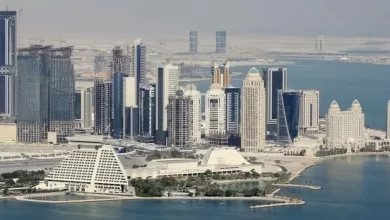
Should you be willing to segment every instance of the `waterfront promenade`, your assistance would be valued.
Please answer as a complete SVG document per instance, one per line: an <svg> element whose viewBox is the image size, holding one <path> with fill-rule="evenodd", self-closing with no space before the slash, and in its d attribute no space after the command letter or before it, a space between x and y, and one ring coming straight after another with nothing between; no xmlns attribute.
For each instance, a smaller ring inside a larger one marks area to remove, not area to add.
<svg viewBox="0 0 390 220"><path fill-rule="evenodd" d="M283 187L287 187L302 188L307 188L313 190L321 190L321 187L319 186L306 185L294 184L273 184L274 186Z"/></svg>

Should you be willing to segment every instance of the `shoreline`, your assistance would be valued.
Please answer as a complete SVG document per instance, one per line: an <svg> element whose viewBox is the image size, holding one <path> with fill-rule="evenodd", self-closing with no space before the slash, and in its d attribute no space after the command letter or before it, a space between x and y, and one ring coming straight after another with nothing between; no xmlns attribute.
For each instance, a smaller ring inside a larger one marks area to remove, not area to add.
<svg viewBox="0 0 390 220"><path fill-rule="evenodd" d="M340 154L327 156L323 157L318 157L322 160L332 159L339 158L348 157L365 156L382 155L390 155L390 152L360 152L356 153L352 153Z"/></svg>

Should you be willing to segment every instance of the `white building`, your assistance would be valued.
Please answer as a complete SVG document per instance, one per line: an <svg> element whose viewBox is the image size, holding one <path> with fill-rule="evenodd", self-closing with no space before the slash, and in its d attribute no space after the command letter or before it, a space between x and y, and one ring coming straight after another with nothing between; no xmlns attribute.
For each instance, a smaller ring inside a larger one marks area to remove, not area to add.
<svg viewBox="0 0 390 220"><path fill-rule="evenodd" d="M92 96L92 92L93 88L89 87L90 88L78 87L75 91L75 107L76 111L75 112L75 128L81 128L86 129L91 128L93 127L92 120L92 114L93 110L92 103L93 101Z"/></svg>
<svg viewBox="0 0 390 220"><path fill-rule="evenodd" d="M105 146L86 146L73 150L72 153L55 167L45 179L45 183L38 185L37 188L46 189L67 189L72 191L76 191L94 193L120 193L129 194L130 190L129 189L127 175L125 170L112 146L107 145Z"/></svg>
<svg viewBox="0 0 390 220"><path fill-rule="evenodd" d="M390 101L388 102L387 111L387 128L386 139L390 139Z"/></svg>
<svg viewBox="0 0 390 220"><path fill-rule="evenodd" d="M339 148L343 147L352 149L353 148L357 148L364 147L365 138L364 115L361 108L360 103L356 100L354 100L351 107L345 111L341 111L337 102L333 101L328 109L328 113L326 117L326 146L329 148Z"/></svg>
<svg viewBox="0 0 390 220"><path fill-rule="evenodd" d="M264 82L259 72L256 68L249 69L249 71L243 83L242 106L242 124L241 128L242 148L245 152L259 152L264 149L265 145L266 131L266 117L265 113L266 109L266 95L264 86Z"/></svg>
<svg viewBox="0 0 390 220"><path fill-rule="evenodd" d="M215 83L211 85L209 90L207 91L205 99L205 116L206 124L205 135L208 136L218 135L222 135L226 133L226 121L225 114L226 104L225 93L220 84Z"/></svg>
<svg viewBox="0 0 390 220"><path fill-rule="evenodd" d="M231 148L210 148L205 155L203 160L178 158L172 159L163 159L150 161L145 168L127 169L128 179L139 178L155 178L167 176L170 177L176 177L197 176L203 174L208 170L215 174L225 175L236 174L243 172L249 172L254 170L260 174L263 173L278 173L283 171L279 166L251 164L247 161L235 150Z"/></svg>
<svg viewBox="0 0 390 220"><path fill-rule="evenodd" d="M189 112L191 128L190 129L190 142L195 143L199 143L201 140L201 128L200 124L201 120L200 115L201 117L201 95L194 84L188 84L185 88L185 90L184 95L188 97L190 100L191 105L190 106Z"/></svg>
<svg viewBox="0 0 390 220"><path fill-rule="evenodd" d="M317 90L302 90L300 95L300 99L299 120L299 133L302 134L313 134L318 133L319 129L319 91Z"/></svg>

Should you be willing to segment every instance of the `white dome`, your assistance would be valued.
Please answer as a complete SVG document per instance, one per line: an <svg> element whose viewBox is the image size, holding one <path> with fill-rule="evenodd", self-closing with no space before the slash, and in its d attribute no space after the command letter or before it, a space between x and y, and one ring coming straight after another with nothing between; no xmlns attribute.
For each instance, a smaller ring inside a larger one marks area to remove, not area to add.
<svg viewBox="0 0 390 220"><path fill-rule="evenodd" d="M221 90L222 88L222 86L220 84L216 83L215 83L210 86L210 90Z"/></svg>
<svg viewBox="0 0 390 220"><path fill-rule="evenodd" d="M358 100L355 99L352 103L352 107L360 107L361 106Z"/></svg>
<svg viewBox="0 0 390 220"><path fill-rule="evenodd" d="M330 106L330 108L339 108L339 106L337 102L338 101L333 100Z"/></svg>

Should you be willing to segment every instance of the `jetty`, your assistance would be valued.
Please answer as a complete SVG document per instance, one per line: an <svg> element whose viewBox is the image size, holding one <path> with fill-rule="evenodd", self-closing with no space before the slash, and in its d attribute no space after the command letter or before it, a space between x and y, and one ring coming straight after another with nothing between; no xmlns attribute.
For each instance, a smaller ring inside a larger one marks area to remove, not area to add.
<svg viewBox="0 0 390 220"><path fill-rule="evenodd" d="M303 205L307 203L301 200L297 200L295 201L280 203L271 204L259 205L250 206L249 208L253 209L266 208L278 207L287 206L294 206Z"/></svg>
<svg viewBox="0 0 390 220"><path fill-rule="evenodd" d="M294 184L273 184L274 186L283 187L288 187L303 188L307 188L313 190L319 190L323 189L319 186L306 185Z"/></svg>

